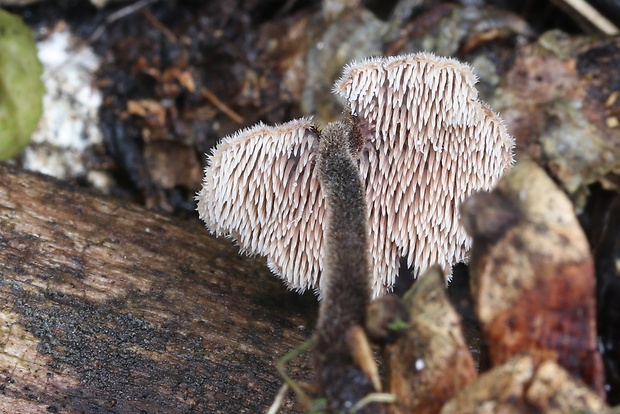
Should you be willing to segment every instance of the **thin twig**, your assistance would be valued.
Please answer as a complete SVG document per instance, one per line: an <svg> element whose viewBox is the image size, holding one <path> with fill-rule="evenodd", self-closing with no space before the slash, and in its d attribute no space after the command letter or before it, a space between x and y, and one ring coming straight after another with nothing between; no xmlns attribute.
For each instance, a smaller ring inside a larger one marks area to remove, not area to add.
<svg viewBox="0 0 620 414"><path fill-rule="evenodd" d="M282 404L284 398L289 389L288 383L284 383L276 395L273 402L268 411L267 414L276 414L279 410Z"/></svg>
<svg viewBox="0 0 620 414"><path fill-rule="evenodd" d="M166 26L150 12L150 10L144 8L140 11L146 19L154 26L161 30L166 37L172 42L176 44L178 41L176 37L168 27Z"/></svg>
<svg viewBox="0 0 620 414"><path fill-rule="evenodd" d="M290 378L286 372L286 365L301 354L314 346L316 342L316 337L313 337L287 353L284 357L279 360L276 366L278 372L285 382L295 393L300 404L306 409L312 406L312 400L295 381Z"/></svg>
<svg viewBox="0 0 620 414"><path fill-rule="evenodd" d="M350 414L354 414L361 409L367 405L371 403L381 403L392 404L396 402L396 395L389 393L370 393L356 403L349 411Z"/></svg>
<svg viewBox="0 0 620 414"><path fill-rule="evenodd" d="M86 44L90 44L94 42L102 35L105 30L106 26L135 12L154 2L161 1L159 0L141 0L137 2L122 8L111 14L107 16L104 22L100 25L98 27L88 39Z"/></svg>
<svg viewBox="0 0 620 414"><path fill-rule="evenodd" d="M228 106L218 98L215 94L205 87L202 87L201 91L204 97L206 98L221 111L231 119L235 122L239 123L239 124L243 123L244 119L237 113Z"/></svg>
<svg viewBox="0 0 620 414"><path fill-rule="evenodd" d="M584 0L550 0L555 4L576 20L585 22L597 29L601 33L612 36L620 33L620 29L616 26L588 3Z"/></svg>

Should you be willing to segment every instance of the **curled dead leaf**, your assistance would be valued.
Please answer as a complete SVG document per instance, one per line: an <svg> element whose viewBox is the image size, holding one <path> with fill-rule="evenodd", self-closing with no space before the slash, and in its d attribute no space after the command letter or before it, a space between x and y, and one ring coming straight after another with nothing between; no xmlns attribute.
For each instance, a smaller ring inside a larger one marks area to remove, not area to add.
<svg viewBox="0 0 620 414"><path fill-rule="evenodd" d="M465 201L461 207L464 224L474 239L470 268L472 292L476 305L476 312L482 324L493 365L501 364L520 352L528 352L536 361L555 360L572 374L582 379L600 395L604 395L603 367L596 340L595 273L589 245L576 217L570 200L536 164L525 160L503 177L492 193L480 193ZM484 216L493 218L488 223L484 223Z"/></svg>

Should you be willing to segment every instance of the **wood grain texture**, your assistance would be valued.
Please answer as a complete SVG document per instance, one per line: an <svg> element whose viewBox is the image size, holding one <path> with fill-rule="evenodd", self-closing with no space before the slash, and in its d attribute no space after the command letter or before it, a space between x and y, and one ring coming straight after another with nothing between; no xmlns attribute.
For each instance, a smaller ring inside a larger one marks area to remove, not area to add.
<svg viewBox="0 0 620 414"><path fill-rule="evenodd" d="M316 313L316 302L311 294L303 296L287 291L261 261L239 256L230 241L213 239L199 223L186 223L46 178L0 164L0 412L27 413L59 412L66 413L129 413L266 412L281 383L273 367L278 359L310 336ZM293 375L308 371L307 359L301 358L288 367Z"/></svg>

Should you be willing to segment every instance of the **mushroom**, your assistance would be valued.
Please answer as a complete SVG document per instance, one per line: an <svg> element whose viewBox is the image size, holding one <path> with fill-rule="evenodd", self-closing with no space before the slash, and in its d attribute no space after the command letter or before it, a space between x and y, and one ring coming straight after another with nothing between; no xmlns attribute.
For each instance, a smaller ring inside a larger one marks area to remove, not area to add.
<svg viewBox="0 0 620 414"><path fill-rule="evenodd" d="M363 142L356 156L362 180L366 189L372 293L376 298L394 285L400 257L404 257L416 276L436 262L449 274L452 264L466 260L471 241L459 223L458 205L474 191L491 189L500 177L513 163L513 141L500 118L483 102L477 99L476 78L469 67L453 59L443 58L426 53L402 56L373 58L350 64L333 90L347 101L356 130ZM199 213L212 233L233 237L245 252L267 256L269 267L295 289L321 288L320 277L324 261L323 242L325 206L315 166L319 139L311 118L302 118L272 128L261 124L227 137L213 149L206 168L203 188L197 195Z"/></svg>

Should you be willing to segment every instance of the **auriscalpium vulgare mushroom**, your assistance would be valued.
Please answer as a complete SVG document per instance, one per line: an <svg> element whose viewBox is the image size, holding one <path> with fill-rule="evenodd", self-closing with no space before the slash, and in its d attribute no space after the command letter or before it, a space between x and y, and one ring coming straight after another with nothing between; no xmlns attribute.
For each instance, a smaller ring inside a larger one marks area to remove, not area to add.
<svg viewBox="0 0 620 414"><path fill-rule="evenodd" d="M391 288L398 273L400 257L404 257L416 276L436 262L450 275L452 264L466 260L471 241L459 223L458 205L474 191L491 189L504 172L512 166L514 142L501 120L479 97L475 88L476 78L470 67L455 60L425 53L404 56L371 58L350 64L335 85L334 92L344 98L363 142L355 157L366 194L372 295L377 298ZM302 291L309 288L324 290L321 278L326 255L323 234L325 230L325 204L316 166L319 143L319 136L311 118L303 118L273 127L259 124L223 139L212 151L208 159L203 186L197 197L199 214L211 232L233 238L244 252L266 256L271 270L285 280L290 288Z"/></svg>

